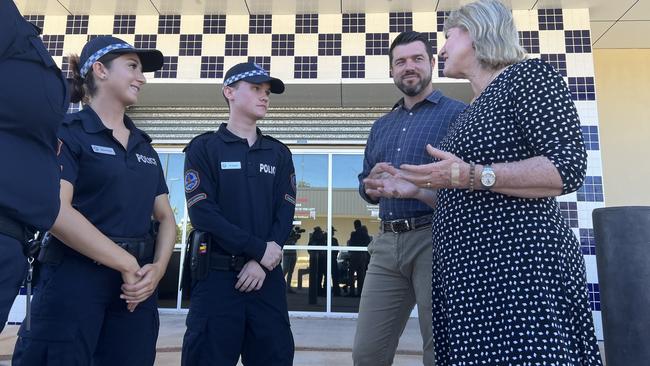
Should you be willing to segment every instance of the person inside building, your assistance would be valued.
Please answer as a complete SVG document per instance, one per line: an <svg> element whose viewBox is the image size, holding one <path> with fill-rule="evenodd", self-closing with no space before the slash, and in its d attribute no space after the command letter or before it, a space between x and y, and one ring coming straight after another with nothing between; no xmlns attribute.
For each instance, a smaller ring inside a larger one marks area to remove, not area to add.
<svg viewBox="0 0 650 366"><path fill-rule="evenodd" d="M448 134L437 149L429 145L426 150L436 162L417 165L396 165L387 169L391 174L410 183L410 188L388 179L381 190L389 194L411 196L405 192L414 187L440 189L433 224L433 324L436 361L439 366L469 364L502 365L512 364L601 365L588 298L584 259L577 239L558 208L556 197L579 190L586 175L587 157L577 111L570 92L560 73L549 64L537 58L526 59L511 13L499 0L481 0L463 6L449 15L444 26L446 41L439 54L444 61L445 77L468 79L474 93L472 102L453 124Z"/></svg>
<svg viewBox="0 0 650 366"><path fill-rule="evenodd" d="M349 291L348 296L353 297L360 296L362 291L368 264L369 262L369 256L367 251L350 251L350 262L348 282L348 287ZM354 229L351 233L348 242L348 246L363 247L367 248L371 240L366 227L362 225L360 220L356 219L353 223Z"/></svg>
<svg viewBox="0 0 650 366"><path fill-rule="evenodd" d="M326 285L324 285L327 261L326 252L324 249L314 249L308 250L309 258L309 292L308 296L310 300L309 304L316 304L316 296L325 296L325 291ZM320 226L316 226L310 234L308 244L310 246L318 246L323 247L327 246L327 235Z"/></svg>
<svg viewBox="0 0 650 366"><path fill-rule="evenodd" d="M58 134L61 143L59 161L61 172L60 190L61 208L39 256L42 267L32 307L31 329L21 324L12 361L12 365L140 365L154 365L159 322L156 291L157 285L164 274L176 240L176 224L168 198L168 191L160 160L147 134L137 128L125 112L126 107L135 104L146 81L143 73L159 69L163 63L163 55L157 50L136 49L119 38L101 36L87 42L79 56L70 55L70 66L74 76L71 102L85 102L83 110L66 116ZM152 231L152 216L158 222L156 237Z"/></svg>
<svg viewBox="0 0 650 366"><path fill-rule="evenodd" d="M295 208L296 186L292 154L286 145L260 131L256 123L267 114L270 93L281 94L285 88L282 81L272 77L259 65L249 62L235 65L226 72L222 91L230 110L227 123L222 123L216 131L199 135L188 144L185 151L185 190L189 215L193 226L207 237L198 249L198 270L193 273L190 310L186 321L187 327L183 342L182 366L206 365L235 366L241 356L242 364L254 366L289 366L293 364L294 344L288 314L285 279L280 264L282 257L282 245L287 242L292 226Z"/></svg>
<svg viewBox="0 0 650 366"><path fill-rule="evenodd" d="M56 159L58 148L56 133L68 107L69 101L66 80L38 36L42 30L25 20L12 0L0 0L0 77L2 84L0 91L0 164L4 172L0 175L0 254L0 332L5 327L11 307L28 270L28 260L23 253L23 249L36 232L48 230L54 222L59 211L59 165Z"/></svg>

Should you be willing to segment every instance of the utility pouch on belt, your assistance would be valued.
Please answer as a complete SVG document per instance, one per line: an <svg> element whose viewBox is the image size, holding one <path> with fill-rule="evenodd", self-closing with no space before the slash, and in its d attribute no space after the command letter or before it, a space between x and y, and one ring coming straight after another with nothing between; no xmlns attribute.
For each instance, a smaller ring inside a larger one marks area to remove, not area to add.
<svg viewBox="0 0 650 366"><path fill-rule="evenodd" d="M205 279L208 275L210 268L210 260L211 234L195 229L189 233L185 254L182 284L182 288L189 290L193 282Z"/></svg>
<svg viewBox="0 0 650 366"><path fill-rule="evenodd" d="M57 243L58 240L56 239L48 232L44 236L40 242L40 250L37 258L40 263L56 264L60 264L64 256L64 248L61 246L62 244Z"/></svg>

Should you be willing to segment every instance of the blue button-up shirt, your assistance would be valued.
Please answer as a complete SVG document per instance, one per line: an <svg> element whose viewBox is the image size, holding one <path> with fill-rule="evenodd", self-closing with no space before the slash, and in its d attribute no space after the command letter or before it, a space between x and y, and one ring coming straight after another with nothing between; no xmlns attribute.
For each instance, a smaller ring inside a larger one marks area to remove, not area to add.
<svg viewBox="0 0 650 366"><path fill-rule="evenodd" d="M389 220L416 217L432 213L432 208L418 200L412 199L394 199L382 198L377 202L368 197L364 190L363 181L377 163L384 162L392 163L396 168L403 164L425 164L433 161L426 151L426 145L431 143L435 148L446 134L449 125L467 105L444 96L438 89L429 95L426 99L416 104L410 110L405 107L402 99L394 106L392 111L379 119L372 126L366 145L363 170L359 176L359 191L363 199L370 203L379 203L381 220Z"/></svg>

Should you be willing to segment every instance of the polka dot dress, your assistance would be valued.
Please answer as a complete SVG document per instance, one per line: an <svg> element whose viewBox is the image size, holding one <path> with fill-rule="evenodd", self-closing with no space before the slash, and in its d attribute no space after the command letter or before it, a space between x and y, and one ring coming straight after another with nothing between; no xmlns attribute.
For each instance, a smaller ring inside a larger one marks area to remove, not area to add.
<svg viewBox="0 0 650 366"><path fill-rule="evenodd" d="M488 365L601 365L587 293L584 261L576 238L564 221L555 198L525 199L482 190L471 192L466 189L440 190L433 227L433 325L437 366ZM466 162L473 161L479 164L513 162L543 155L554 164L563 180L563 194L577 190L582 183L586 170L586 155L576 110L563 78L548 64L538 59L530 59L511 66L502 72L450 127L449 133L441 144L441 149L455 154Z"/></svg>

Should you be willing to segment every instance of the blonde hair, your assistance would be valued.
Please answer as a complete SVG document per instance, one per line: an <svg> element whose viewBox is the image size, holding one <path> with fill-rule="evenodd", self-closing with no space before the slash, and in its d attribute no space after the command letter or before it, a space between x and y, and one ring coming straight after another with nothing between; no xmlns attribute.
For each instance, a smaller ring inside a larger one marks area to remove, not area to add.
<svg viewBox="0 0 650 366"><path fill-rule="evenodd" d="M491 69L498 69L519 62L525 58L526 52L519 42L519 36L511 12L499 0L479 0L463 6L457 10L451 12L444 24L445 34L450 28L460 27L468 31L474 45L478 61L483 67Z"/></svg>

